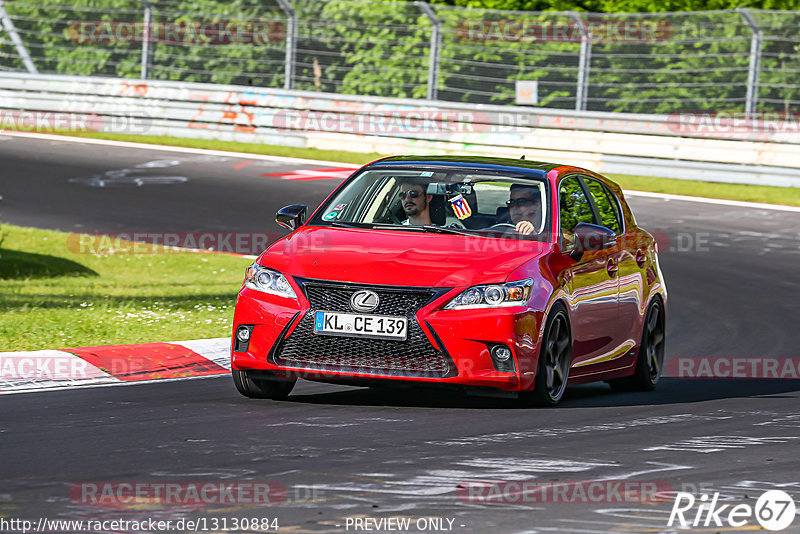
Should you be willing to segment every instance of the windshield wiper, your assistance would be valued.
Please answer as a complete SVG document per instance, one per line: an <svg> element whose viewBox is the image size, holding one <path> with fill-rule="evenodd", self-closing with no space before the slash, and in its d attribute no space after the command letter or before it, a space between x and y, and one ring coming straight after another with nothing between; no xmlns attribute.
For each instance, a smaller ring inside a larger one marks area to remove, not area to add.
<svg viewBox="0 0 800 534"><path fill-rule="evenodd" d="M434 225L423 225L418 228L423 228L426 232L448 234L467 236L475 236L479 234L468 231L462 229L446 227Z"/></svg>
<svg viewBox="0 0 800 534"><path fill-rule="evenodd" d="M366 228L368 229L373 227L373 223L350 222L332 221L328 223L332 226L347 228L357 228L362 229Z"/></svg>
<svg viewBox="0 0 800 534"><path fill-rule="evenodd" d="M346 228L369 229L394 229L407 230L424 231L422 226L416 226L400 225L388 223L378 223L356 222L350 222L332 221L328 223L332 226Z"/></svg>
<svg viewBox="0 0 800 534"><path fill-rule="evenodd" d="M381 229L400 230L436 233L456 235L471 236L480 235L473 232L466 231L462 229L452 228L434 225L402 225L387 223L346 222L338 221L331 221L329 224L336 227L366 229Z"/></svg>

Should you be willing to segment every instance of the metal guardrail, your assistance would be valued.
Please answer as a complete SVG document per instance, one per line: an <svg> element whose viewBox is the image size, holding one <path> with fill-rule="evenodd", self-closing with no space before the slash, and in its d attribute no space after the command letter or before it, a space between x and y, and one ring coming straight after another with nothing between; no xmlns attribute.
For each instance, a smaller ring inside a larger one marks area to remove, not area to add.
<svg viewBox="0 0 800 534"><path fill-rule="evenodd" d="M107 78L0 73L0 127L9 122L25 129L31 118L19 112L69 113L85 118L77 123L81 128L128 133L225 140L362 152L428 154L439 153L517 157L574 164L600 172L643 175L685 179L780 186L800 186L800 132L703 129L684 131L681 116L614 114L371 97L236 86Z"/></svg>

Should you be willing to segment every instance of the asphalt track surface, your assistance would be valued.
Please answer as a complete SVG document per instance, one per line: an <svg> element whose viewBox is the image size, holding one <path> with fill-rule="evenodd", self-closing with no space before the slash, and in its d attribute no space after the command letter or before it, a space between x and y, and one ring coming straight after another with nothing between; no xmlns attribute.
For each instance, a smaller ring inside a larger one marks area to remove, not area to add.
<svg viewBox="0 0 800 534"><path fill-rule="evenodd" d="M666 527L673 500L669 494L660 502L516 502L514 497L490 504L468 500L456 488L471 481L649 481L697 494L719 492L724 503L753 505L763 490L783 488L800 504L800 380L663 380L654 393L614 393L604 384L570 387L560 407L548 409L521 408L506 400L474 398L451 392L406 389L374 390L301 382L286 402L254 401L239 396L228 377L0 396L0 518L94 519L277 517L281 532L356 532L347 519L400 517L453 519L452 532L500 533L689 532L731 532L743 529L698 526L687 530ZM261 162L235 167L246 160L5 137L0 142L0 221L70 231L278 231L271 220L278 206L298 202L316 206L338 180L294 182L260 175L319 166ZM718 356L760 358L797 356L800 283L800 213L634 197L629 199L640 226L662 233L662 266L669 290L667 357ZM274 505L208 504L201 507L139 503L118 507L95 506L70 497L70 487L80 482L206 482L275 482L287 487L286 500ZM161 160L180 161L169 167L143 167L150 176L179 175L189 179L181 184L98 188L68 181ZM800 530L798 517L785 533Z"/></svg>

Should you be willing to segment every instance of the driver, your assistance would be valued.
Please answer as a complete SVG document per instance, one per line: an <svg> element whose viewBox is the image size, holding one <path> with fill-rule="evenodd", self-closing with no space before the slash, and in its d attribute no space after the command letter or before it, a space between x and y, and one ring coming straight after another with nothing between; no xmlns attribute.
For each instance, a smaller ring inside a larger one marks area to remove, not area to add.
<svg viewBox="0 0 800 534"><path fill-rule="evenodd" d="M417 179L413 178L403 178L400 182L399 196L405 213L408 218L401 223L404 225L432 225L430 214L430 205L433 195L426 193L428 182L424 180Z"/></svg>
<svg viewBox="0 0 800 534"><path fill-rule="evenodd" d="M535 186L530 186L519 184L513 184L510 189L510 198L506 203L509 209L509 216L517 232L523 235L530 235L535 231L536 225L533 221L539 221L541 218L541 201L539 188Z"/></svg>

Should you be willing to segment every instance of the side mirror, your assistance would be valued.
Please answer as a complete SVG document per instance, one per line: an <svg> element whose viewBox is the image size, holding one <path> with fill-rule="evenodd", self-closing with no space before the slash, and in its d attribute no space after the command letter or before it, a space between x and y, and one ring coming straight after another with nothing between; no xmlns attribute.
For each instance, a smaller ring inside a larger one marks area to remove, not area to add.
<svg viewBox="0 0 800 534"><path fill-rule="evenodd" d="M277 224L290 230L294 230L304 223L306 211L306 205L298 204L286 206L278 210L276 214L276 219Z"/></svg>
<svg viewBox="0 0 800 534"><path fill-rule="evenodd" d="M609 248L616 244L616 236L613 230L606 227L587 223L579 223L575 228L575 246L569 256L578 261L580 260L584 252L601 250Z"/></svg>

